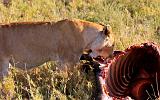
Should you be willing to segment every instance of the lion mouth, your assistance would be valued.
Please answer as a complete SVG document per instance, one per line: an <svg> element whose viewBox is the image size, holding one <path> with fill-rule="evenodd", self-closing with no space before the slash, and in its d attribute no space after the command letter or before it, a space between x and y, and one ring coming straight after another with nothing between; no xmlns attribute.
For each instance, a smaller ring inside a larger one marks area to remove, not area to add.
<svg viewBox="0 0 160 100"><path fill-rule="evenodd" d="M80 57L80 61L82 61L86 62L81 65L86 65L90 66L94 68L96 66L98 68L102 68L106 66L108 59L107 59L102 56L93 57L89 54L82 54L81 59Z"/></svg>
<svg viewBox="0 0 160 100"><path fill-rule="evenodd" d="M98 56L94 58L93 59L101 63L103 63L105 59L103 56Z"/></svg>
<svg viewBox="0 0 160 100"><path fill-rule="evenodd" d="M113 58L118 55L124 52L122 51L116 50L115 49L111 55L108 56L110 57L106 57L99 55L94 54L96 53L90 52L86 52L83 54L81 56L80 60L94 61L96 61L101 64L106 63Z"/></svg>

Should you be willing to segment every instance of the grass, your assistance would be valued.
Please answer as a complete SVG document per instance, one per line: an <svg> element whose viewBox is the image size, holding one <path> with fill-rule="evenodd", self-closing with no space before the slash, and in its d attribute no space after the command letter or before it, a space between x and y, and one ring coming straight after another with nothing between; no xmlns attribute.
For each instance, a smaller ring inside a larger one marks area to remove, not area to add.
<svg viewBox="0 0 160 100"><path fill-rule="evenodd" d="M160 0L13 0L7 7L0 3L0 23L20 22L29 21L56 21L67 18L76 18L94 22L98 23L109 24L112 26L115 38L115 49L123 50L130 45L143 42L150 41L160 43L160 34L157 29L160 27ZM79 70L79 64L72 73L66 72L61 72L56 70L57 65L55 62L51 63L49 62L41 66L30 71L23 71L18 69L14 69L14 67L10 69L10 74L5 83L4 92L9 94L5 96L0 95L0 99L10 99L11 95L14 94L14 99L21 100L25 98L29 98L35 100L81 100L93 100L92 95L95 88L94 85L94 79L92 71L87 75Z"/></svg>

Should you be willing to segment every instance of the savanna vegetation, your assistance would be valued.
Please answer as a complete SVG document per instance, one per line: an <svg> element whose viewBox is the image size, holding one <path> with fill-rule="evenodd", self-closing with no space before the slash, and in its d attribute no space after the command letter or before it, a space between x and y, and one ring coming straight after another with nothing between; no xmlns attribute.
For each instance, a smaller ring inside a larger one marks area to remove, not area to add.
<svg viewBox="0 0 160 100"><path fill-rule="evenodd" d="M0 2L0 23L20 22L33 21L57 21L63 19L70 18L68 19L76 18L84 20L91 21L96 23L109 24L112 26L115 39L115 49L122 50L130 45L143 42L150 41L160 43L160 0L12 0L6 7ZM95 85L93 73L86 74L79 70L80 65L76 66L73 72L56 71L56 67L59 66L56 62L49 62L32 70L26 71L28 70L23 71L19 69L16 69L13 67L10 68L10 75L5 80L5 84L2 88L2 85L0 86L7 95L0 94L0 99L5 99L9 100L11 96L18 100L22 100L26 98L34 100L93 100L92 95L94 93Z"/></svg>

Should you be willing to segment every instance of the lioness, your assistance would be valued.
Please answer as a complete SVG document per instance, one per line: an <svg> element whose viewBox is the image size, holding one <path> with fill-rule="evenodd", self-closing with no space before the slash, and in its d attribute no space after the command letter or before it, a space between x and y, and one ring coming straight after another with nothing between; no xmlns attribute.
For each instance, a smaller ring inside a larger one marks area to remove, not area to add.
<svg viewBox="0 0 160 100"><path fill-rule="evenodd" d="M110 32L110 28L109 28L105 26L90 22L79 20L78 19L72 20L64 19L66 20L62 20L55 23L51 22L47 22L25 23L15 23L0 25L0 76L6 76L8 72L8 68L9 64L14 65L17 67L24 69L29 69L42 64L45 62L50 61L59 61L63 63L71 63L76 64L74 63L78 62L80 56L85 49L91 49L92 51L91 56L95 56L99 55L107 57L107 56L111 54L113 46L113 41Z"/></svg>

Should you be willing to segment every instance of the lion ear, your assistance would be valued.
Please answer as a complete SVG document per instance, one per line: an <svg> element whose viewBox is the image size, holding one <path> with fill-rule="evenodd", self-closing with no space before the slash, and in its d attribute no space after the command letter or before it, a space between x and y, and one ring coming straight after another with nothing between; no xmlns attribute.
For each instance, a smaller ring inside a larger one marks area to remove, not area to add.
<svg viewBox="0 0 160 100"><path fill-rule="evenodd" d="M112 32L112 27L109 25L105 25L107 26L104 26L103 30L103 34L106 34L104 35L109 36Z"/></svg>

